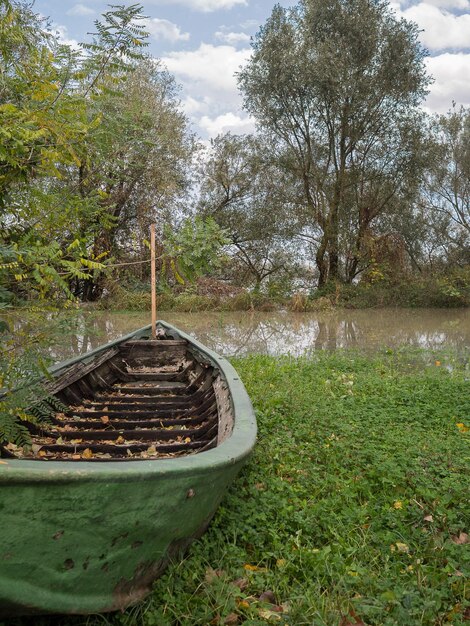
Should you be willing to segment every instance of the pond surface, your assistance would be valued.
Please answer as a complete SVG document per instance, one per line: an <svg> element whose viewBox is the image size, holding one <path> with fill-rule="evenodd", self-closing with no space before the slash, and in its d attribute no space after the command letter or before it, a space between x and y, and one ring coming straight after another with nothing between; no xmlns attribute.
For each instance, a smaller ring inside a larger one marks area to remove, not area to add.
<svg viewBox="0 0 470 626"><path fill-rule="evenodd" d="M468 354L470 343L470 309L449 310L431 309L374 309L370 310L337 310L328 312L308 313L274 312L267 313L253 312L236 312L230 313L208 312L191 313L161 312L162 319L184 330L212 349L227 356L242 355L253 353L274 355L289 354L297 356L310 354L316 350L334 350L340 348L355 348L371 352L386 347L394 349L403 346L410 346L433 350L449 348L463 356ZM52 352L54 359L60 360L82 353L148 324L150 315L142 313L83 312L79 319L79 327L76 336Z"/></svg>

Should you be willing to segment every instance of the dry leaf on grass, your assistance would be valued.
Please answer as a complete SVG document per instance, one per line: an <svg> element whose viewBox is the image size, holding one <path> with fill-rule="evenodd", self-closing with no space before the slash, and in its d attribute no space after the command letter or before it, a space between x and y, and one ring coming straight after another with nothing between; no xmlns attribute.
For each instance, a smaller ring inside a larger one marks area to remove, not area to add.
<svg viewBox="0 0 470 626"><path fill-rule="evenodd" d="M341 622L340 620L339 626L367 626L367 625L362 619L358 617L354 610L350 610L348 615L342 617Z"/></svg>
<svg viewBox="0 0 470 626"><path fill-rule="evenodd" d="M232 582L232 584L239 588L241 591L245 590L248 586L249 585L249 581L247 579L243 578L239 578Z"/></svg>

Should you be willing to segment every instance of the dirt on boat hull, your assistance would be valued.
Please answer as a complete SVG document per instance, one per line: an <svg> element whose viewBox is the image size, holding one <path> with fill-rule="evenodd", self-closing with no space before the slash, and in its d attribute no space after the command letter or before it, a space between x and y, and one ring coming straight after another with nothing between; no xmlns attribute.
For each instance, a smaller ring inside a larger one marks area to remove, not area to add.
<svg viewBox="0 0 470 626"><path fill-rule="evenodd" d="M250 401L235 371L226 360L190 340L194 349L215 366L229 389L234 418L233 433L216 447L196 454L154 460L94 462L53 461L45 462L21 459L2 459L0 463L0 507L2 518L2 532L0 542L0 616L47 613L85 614L121 610L138 602L149 593L153 582L161 573L170 559L184 551L193 539L204 532L227 488L243 465L255 442L256 425ZM165 326L180 336L189 339L185 334Z"/></svg>

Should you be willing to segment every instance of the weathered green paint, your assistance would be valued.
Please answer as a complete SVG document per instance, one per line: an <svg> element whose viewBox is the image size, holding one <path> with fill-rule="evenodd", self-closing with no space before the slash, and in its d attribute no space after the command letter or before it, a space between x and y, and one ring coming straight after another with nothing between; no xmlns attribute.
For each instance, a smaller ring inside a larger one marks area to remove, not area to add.
<svg viewBox="0 0 470 626"><path fill-rule="evenodd" d="M0 614L55 613L85 613L115 610L137 602L150 590L151 583L163 568L169 555L187 546L191 539L203 532L229 485L253 448L256 436L256 424L250 400L233 367L225 360L167 324L160 323L173 333L189 340L199 352L216 365L229 386L234 407L235 425L232 436L216 448L191 456L162 460L95 463L85 462L2 460L0 467L0 512L2 523L0 546ZM132 335L145 336L147 327ZM57 372L64 368L62 364L52 369Z"/></svg>

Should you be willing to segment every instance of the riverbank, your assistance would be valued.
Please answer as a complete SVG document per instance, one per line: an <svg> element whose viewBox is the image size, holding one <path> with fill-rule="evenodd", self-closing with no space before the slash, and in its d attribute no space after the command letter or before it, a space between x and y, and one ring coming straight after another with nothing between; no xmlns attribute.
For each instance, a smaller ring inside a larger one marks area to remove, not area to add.
<svg viewBox="0 0 470 626"><path fill-rule="evenodd" d="M174 292L169 291L158 294L158 309L164 311L192 312L205 311L243 311L254 310L266 312L284 309L296 312L311 312L329 310L337 308L359 309L393 307L424 308L457 308L470 306L470 276L464 270L445 276L409 277L399 282L378 279L373 282L362 282L354 285L330 284L326 288L308 293L304 291L290 295L272 292L260 293L234 287L212 279L202 279L196 284L186 289L180 288ZM98 309L145 311L150 310L151 302L147 286L131 289L117 286L95 305Z"/></svg>
<svg viewBox="0 0 470 626"><path fill-rule="evenodd" d="M411 350L384 351L368 357L349 351L317 352L311 360L255 356L233 360L256 407L260 438L254 456L225 499L208 531L182 562L174 563L157 583L148 601L122 614L84 618L38 618L7 623L20 626L78 625L207 626L279 624L292 626L385 625L410 626L463 625L470 614L465 578L470 573L468 497L469 384L464 366L447 354L433 354Z"/></svg>

